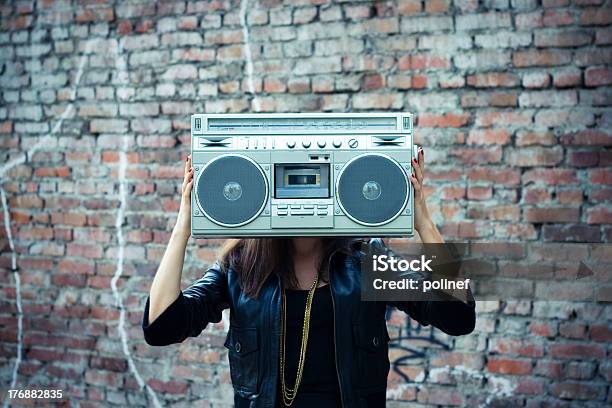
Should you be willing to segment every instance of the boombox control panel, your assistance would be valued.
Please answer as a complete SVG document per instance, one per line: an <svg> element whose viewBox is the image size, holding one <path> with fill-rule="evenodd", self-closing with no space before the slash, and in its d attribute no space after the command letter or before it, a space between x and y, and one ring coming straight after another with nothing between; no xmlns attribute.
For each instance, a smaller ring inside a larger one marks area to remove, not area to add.
<svg viewBox="0 0 612 408"><path fill-rule="evenodd" d="M415 153L413 142L412 115L408 113L289 113L285 114L194 114L191 119L192 151L195 182L192 198L192 236L197 237L336 236L413 236L413 192L408 176L412 170L410 162Z"/></svg>

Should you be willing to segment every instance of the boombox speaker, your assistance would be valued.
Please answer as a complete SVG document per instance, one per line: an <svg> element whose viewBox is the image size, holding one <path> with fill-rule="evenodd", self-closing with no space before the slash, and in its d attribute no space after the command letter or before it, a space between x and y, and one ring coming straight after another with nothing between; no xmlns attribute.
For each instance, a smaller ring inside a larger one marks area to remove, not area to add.
<svg viewBox="0 0 612 408"><path fill-rule="evenodd" d="M408 176L412 170L410 163L415 154L412 133L412 117L411 113L304 114L192 114L192 158L195 182L192 198L192 236L197 237L335 236L413 236L413 191Z"/></svg>

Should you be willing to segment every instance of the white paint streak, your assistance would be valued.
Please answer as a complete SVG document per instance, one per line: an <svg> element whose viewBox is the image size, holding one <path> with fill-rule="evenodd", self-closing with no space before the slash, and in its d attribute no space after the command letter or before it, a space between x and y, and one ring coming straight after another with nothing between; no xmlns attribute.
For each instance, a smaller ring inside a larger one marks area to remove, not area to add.
<svg viewBox="0 0 612 408"><path fill-rule="evenodd" d="M0 197L2 202L4 217L4 222L6 234L11 252L11 264L15 281L15 291L17 311L17 323L18 327L17 344L17 355L13 369L11 383L8 389L15 389L17 380L19 367L22 361L23 339L23 313L21 299L21 292L20 277L17 271L17 256L12 235L10 216L5 191L0 183ZM3 406L6 408L9 406L9 402L8 398L5 398Z"/></svg>
<svg viewBox="0 0 612 408"><path fill-rule="evenodd" d="M161 408L161 404L157 396L151 387L145 383L136 366L129 347L129 337L125 326L126 318L126 312L122 297L117 286L117 282L122 277L124 266L125 242L125 237L123 231L123 221L127 205L127 181L126 177L127 161L128 140L127 136L123 136L123 140L119 153L119 165L118 170L119 192L118 196L120 204L116 217L115 226L117 233L117 243L118 247L116 265L116 269L111 282L111 287L115 300L116 305L119 309L119 317L117 329L121 336L122 350L127 360L129 368L136 380L140 388L144 388L150 396L154 406ZM117 50L115 57L115 67L117 74L117 79L120 84L124 84L128 82L127 64L123 55L123 46L119 44Z"/></svg>
<svg viewBox="0 0 612 408"><path fill-rule="evenodd" d="M66 117L71 113L74 108L73 102L76 97L76 93L82 76L87 59L86 54L90 51L91 43L89 40L86 44L86 50L80 59L73 86L70 95L71 102L62 113L58 121L49 133L43 137L33 146L28 150L22 153L19 157L8 162L0 168L0 193L3 207L5 228L11 251L11 262L15 284L15 294L17 310L17 321L18 325L17 342L17 354L13 370L10 388L15 388L19 369L22 360L23 340L24 335L23 326L23 315L21 297L21 290L20 277L17 271L17 256L14 245L11 229L10 211L6 197L6 193L2 185L6 173L16 166L26 163L33 155L40 148L60 129L62 124ZM8 407L8 395L3 404L4 408ZM33 68L33 56L30 62Z"/></svg>
<svg viewBox="0 0 612 408"><path fill-rule="evenodd" d="M246 61L247 81L249 91L253 96L253 107L256 112L261 111L259 100L256 95L253 74L253 66L251 50L249 29L248 27L247 18L248 0L242 0L240 8L240 19L244 40L244 46L243 50Z"/></svg>

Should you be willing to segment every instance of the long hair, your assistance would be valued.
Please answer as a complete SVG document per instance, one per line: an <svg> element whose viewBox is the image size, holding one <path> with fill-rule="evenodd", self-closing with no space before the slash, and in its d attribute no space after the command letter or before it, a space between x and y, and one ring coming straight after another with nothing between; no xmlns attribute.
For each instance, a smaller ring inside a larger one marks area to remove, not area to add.
<svg viewBox="0 0 612 408"><path fill-rule="evenodd" d="M294 272L293 256L294 252L293 244L290 238L253 238L251 239L228 239L222 247L219 258L222 268L226 271L230 267L238 273L239 279L243 292L251 298L257 298L263 285L269 276L275 273L280 275L284 286L290 288L298 288L298 282ZM321 258L319 266L320 277L324 282L329 280L327 267L329 258L334 252L350 253L351 239L334 237L330 238L322 238Z"/></svg>

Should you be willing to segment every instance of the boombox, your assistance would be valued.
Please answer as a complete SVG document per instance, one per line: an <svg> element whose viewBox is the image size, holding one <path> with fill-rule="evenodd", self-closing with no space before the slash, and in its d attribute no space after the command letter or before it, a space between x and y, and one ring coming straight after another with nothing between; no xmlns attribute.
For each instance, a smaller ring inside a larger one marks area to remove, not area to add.
<svg viewBox="0 0 612 408"><path fill-rule="evenodd" d="M413 236L413 190L408 176L412 172L411 159L416 156L413 141L413 126L411 113L290 113L286 114L194 114L191 118L192 148L192 163L194 170L194 184L192 196L192 235L196 238L215 237L331 236Z"/></svg>

